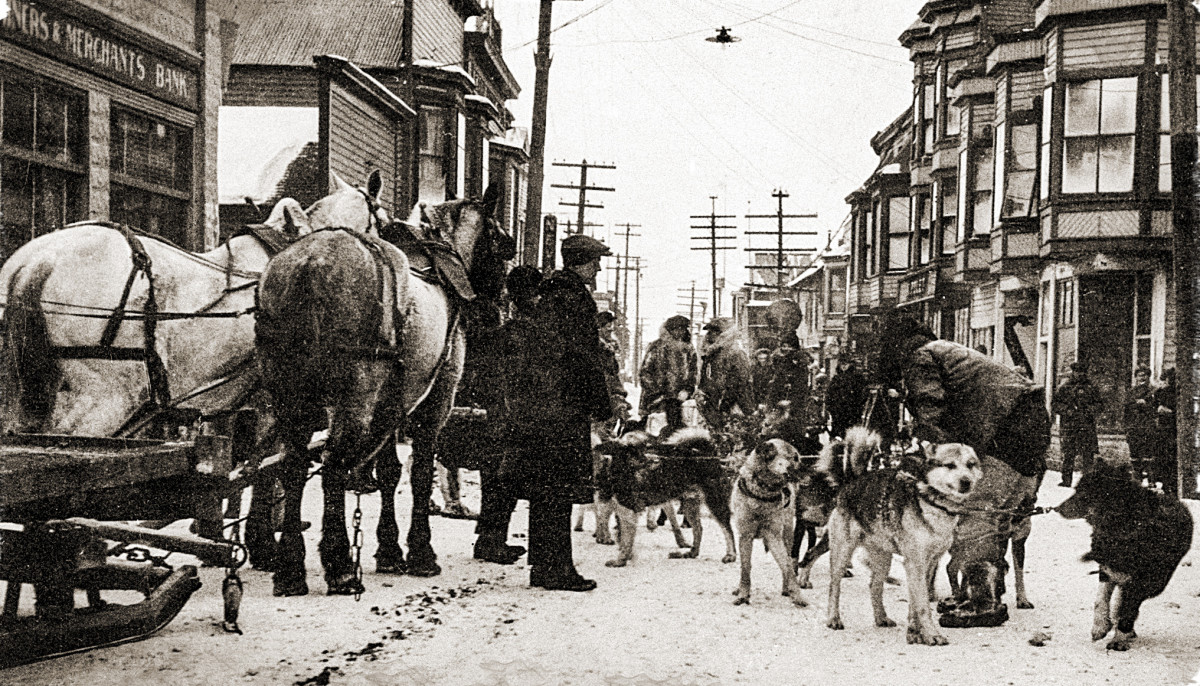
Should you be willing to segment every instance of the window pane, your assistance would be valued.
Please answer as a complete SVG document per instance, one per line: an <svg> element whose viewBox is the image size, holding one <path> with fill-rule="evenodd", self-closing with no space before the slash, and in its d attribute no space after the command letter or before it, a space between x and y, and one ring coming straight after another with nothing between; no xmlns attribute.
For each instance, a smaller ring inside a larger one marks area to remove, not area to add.
<svg viewBox="0 0 1200 686"><path fill-rule="evenodd" d="M931 120L934 116L934 90L932 85L927 84L922 87L923 95L923 108L922 115L925 120Z"/></svg>
<svg viewBox="0 0 1200 686"><path fill-rule="evenodd" d="M962 242L965 238L964 230L966 226L967 212L966 204L968 199L967 190L967 178L970 173L970 169L968 165L968 151L964 149L960 151L960 156L958 170L958 201L957 216L963 217L963 223L959 228L958 242Z"/></svg>
<svg viewBox="0 0 1200 686"><path fill-rule="evenodd" d="M1165 132L1170 132L1169 81L1169 74L1165 73L1161 75L1160 120L1160 131Z"/></svg>
<svg viewBox="0 0 1200 686"><path fill-rule="evenodd" d="M1030 216L1032 209L1032 201L1036 170L1036 125L1031 124L1012 127L1011 139L1003 213L1004 216Z"/></svg>
<svg viewBox="0 0 1200 686"><path fill-rule="evenodd" d="M995 140L995 146L993 152L994 165L993 178L994 182L993 197L1000 198L1004 197L1005 164L1006 160L1005 149L1005 141L1007 129L1007 122L1002 122L996 127ZM991 226L999 226L1003 203L993 203L994 210L991 219Z"/></svg>
<svg viewBox="0 0 1200 686"><path fill-rule="evenodd" d="M1132 77L1113 79L1104 79L1101 100L1102 109L1100 123L1100 132L1106 134L1120 134L1131 133L1135 132L1137 94L1137 77Z"/></svg>
<svg viewBox="0 0 1200 686"><path fill-rule="evenodd" d="M977 149L977 156L974 166L974 177L973 190L982 191L991 191L993 184L993 150L989 147Z"/></svg>
<svg viewBox="0 0 1200 686"><path fill-rule="evenodd" d="M113 221L128 224L143 231L156 234L178 245L186 245L187 229L188 202L173 198L114 183L111 187L110 200L110 214Z"/></svg>
<svg viewBox="0 0 1200 686"><path fill-rule="evenodd" d="M1053 97L1053 87L1048 87L1044 89L1042 105L1041 132L1041 141L1044 143L1049 143L1050 137Z"/></svg>
<svg viewBox="0 0 1200 686"><path fill-rule="evenodd" d="M1123 136L1122 137L1100 138L1099 143L1099 192L1126 192L1132 190L1134 163L1134 136Z"/></svg>
<svg viewBox="0 0 1200 686"><path fill-rule="evenodd" d="M1098 132L1099 112L1100 80L1079 83L1068 83L1066 90L1065 135L1069 136L1078 135L1093 135Z"/></svg>
<svg viewBox="0 0 1200 686"><path fill-rule="evenodd" d="M1172 188L1172 172L1170 142L1171 138L1170 135L1159 135L1159 142L1158 188L1160 192L1169 192Z"/></svg>
<svg viewBox="0 0 1200 686"><path fill-rule="evenodd" d="M889 209L888 234L907 233L909 230L909 198L906 196L896 196L889 199Z"/></svg>
<svg viewBox="0 0 1200 686"><path fill-rule="evenodd" d="M943 220L942 250L942 254L953 254L955 250L958 233L956 218L950 217Z"/></svg>
<svg viewBox="0 0 1200 686"><path fill-rule="evenodd" d="M3 121L3 142L21 147L32 148L34 137L34 98L33 89L24 85L7 80L4 84Z"/></svg>
<svg viewBox="0 0 1200 686"><path fill-rule="evenodd" d="M888 270L904 269L908 266L909 244L909 238L907 234L900 234L889 238L889 251Z"/></svg>
<svg viewBox="0 0 1200 686"><path fill-rule="evenodd" d="M960 134L961 126L961 110L958 106L948 105L946 109L947 114L946 123L946 135L952 136Z"/></svg>
<svg viewBox="0 0 1200 686"><path fill-rule="evenodd" d="M37 150L60 159L66 159L66 112L67 102L65 98L58 94L44 89L39 89L37 112Z"/></svg>
<svg viewBox="0 0 1200 686"><path fill-rule="evenodd" d="M0 219L2 219L5 231L5 245L13 249L31 237L30 233L33 217L32 197L34 188L32 167L30 163L20 160L5 158L0 169Z"/></svg>
<svg viewBox="0 0 1200 686"><path fill-rule="evenodd" d="M973 198L973 233L977 236L987 234L991 229L992 207L991 201L992 197L991 191L975 192Z"/></svg>
<svg viewBox="0 0 1200 686"><path fill-rule="evenodd" d="M1048 198L1050 194L1050 144L1046 143L1041 146L1041 156L1042 164L1040 170L1040 186L1039 184L1040 197L1044 200Z"/></svg>
<svg viewBox="0 0 1200 686"><path fill-rule="evenodd" d="M1086 139L1064 139L1062 193L1090 193L1096 191L1097 139L1088 138Z"/></svg>

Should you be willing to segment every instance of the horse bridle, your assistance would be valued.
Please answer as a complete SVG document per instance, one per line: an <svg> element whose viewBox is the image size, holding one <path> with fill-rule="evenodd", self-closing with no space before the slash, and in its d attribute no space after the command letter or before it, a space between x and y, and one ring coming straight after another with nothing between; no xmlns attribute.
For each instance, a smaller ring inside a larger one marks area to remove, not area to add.
<svg viewBox="0 0 1200 686"><path fill-rule="evenodd" d="M353 188L362 195L367 205L368 211L368 219L366 233L370 233L371 229L375 228L377 235L384 224L377 216L377 212L382 208L369 193L367 190L361 187L356 186Z"/></svg>

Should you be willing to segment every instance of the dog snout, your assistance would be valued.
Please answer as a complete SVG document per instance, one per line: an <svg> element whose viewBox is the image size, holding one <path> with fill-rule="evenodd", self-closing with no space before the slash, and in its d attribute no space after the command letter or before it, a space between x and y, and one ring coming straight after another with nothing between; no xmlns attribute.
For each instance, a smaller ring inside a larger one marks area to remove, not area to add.
<svg viewBox="0 0 1200 686"><path fill-rule="evenodd" d="M973 480L968 477L961 477L959 481L958 488L961 494L968 494L971 490L973 486Z"/></svg>

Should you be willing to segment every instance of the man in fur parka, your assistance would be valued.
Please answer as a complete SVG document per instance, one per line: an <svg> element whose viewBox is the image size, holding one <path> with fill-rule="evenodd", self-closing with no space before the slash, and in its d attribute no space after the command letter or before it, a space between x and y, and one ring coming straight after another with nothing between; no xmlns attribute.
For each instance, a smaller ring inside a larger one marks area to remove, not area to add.
<svg viewBox="0 0 1200 686"><path fill-rule="evenodd" d="M714 319L705 325L706 335L701 347L702 362L697 399L702 414L709 425L715 429L723 427L730 412L737 408L744 414L751 414L756 409L752 381L752 368L750 359L739 332L732 319L723 317Z"/></svg>

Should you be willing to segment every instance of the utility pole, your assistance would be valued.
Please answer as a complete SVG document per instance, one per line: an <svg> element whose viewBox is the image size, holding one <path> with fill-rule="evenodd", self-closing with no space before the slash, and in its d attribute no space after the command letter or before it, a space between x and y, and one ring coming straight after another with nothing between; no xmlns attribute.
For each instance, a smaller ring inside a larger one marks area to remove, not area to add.
<svg viewBox="0 0 1200 686"><path fill-rule="evenodd" d="M640 237L642 234L631 233L631 229L636 228L641 228L641 225L627 223L623 224L617 224L618 227L623 226L625 231L616 234L624 237L624 243L623 258L619 258L618 263L618 287L620 284L622 273L624 273L624 288L618 288L618 297L623 294L622 305L622 312L627 314L628 294L629 249L629 241L630 237ZM620 260L623 259L625 266L620 266Z"/></svg>
<svg viewBox="0 0 1200 686"><path fill-rule="evenodd" d="M712 300L714 306L714 317L720 316L721 297L719 291L717 273L717 250L735 250L735 246L724 246L718 247L717 240L736 240L735 236L717 235L718 229L724 230L735 229L734 226L717 225L717 219L733 219L733 215L715 215L715 201L718 196L709 196L712 204L712 209L710 215L692 215L690 219L703 219L707 218L711 221L708 226L691 225L691 229L708 229L708 235L692 235L691 240L704 240L709 241L709 247L692 247L691 250L708 250L711 254Z"/></svg>
<svg viewBox="0 0 1200 686"><path fill-rule="evenodd" d="M777 230L768 232L756 231L745 231L746 235L771 235L777 237L776 258L776 282L773 287L778 291L782 291L785 285L785 253L814 253L816 248L784 248L784 235L802 235L817 236L817 231L784 231L784 219L811 218L816 218L818 214L783 214L783 200L791 196L780 189L776 189L771 195L778 200L777 213L769 215L745 215L747 219L777 219ZM746 252L764 252L760 249L745 248ZM751 269L761 269L763 265L747 265ZM746 286L752 286L757 285L750 283Z"/></svg>
<svg viewBox="0 0 1200 686"><path fill-rule="evenodd" d="M1196 254L1197 182L1195 175L1197 163L1196 73L1194 8L1189 0L1167 0L1167 21L1169 29L1169 80L1172 180L1173 280L1175 290L1176 360L1176 398L1178 481L1177 486L1180 497L1195 497L1197 488L1195 392L1197 387L1196 320L1197 287L1193 262Z"/></svg>
<svg viewBox="0 0 1200 686"><path fill-rule="evenodd" d="M542 194L544 183L544 156L548 93L548 77L551 64L550 43L552 8L553 0L540 0L537 49L535 53L535 82L530 145L530 156L526 218L525 255L537 255L540 248L539 241L542 225Z"/></svg>
<svg viewBox="0 0 1200 686"><path fill-rule="evenodd" d="M643 323L640 316L640 287L642 275L641 273L642 265L640 257L635 257L635 320L636 324L634 354L633 366L635 383L640 387L640 367L642 359L643 329Z"/></svg>
<svg viewBox="0 0 1200 686"><path fill-rule="evenodd" d="M593 186L587 186L587 175L588 169L616 169L615 165L609 165L594 163L589 163L586 159L578 163L554 162L552 166L565 167L576 167L580 169L580 181L578 185L560 184L551 184L552 187L579 191L579 199L578 203L559 202L560 205L578 207L577 227L581 233L585 223L585 208L603 208L602 204L589 204L586 200L587 191L602 191L613 192L616 188Z"/></svg>

